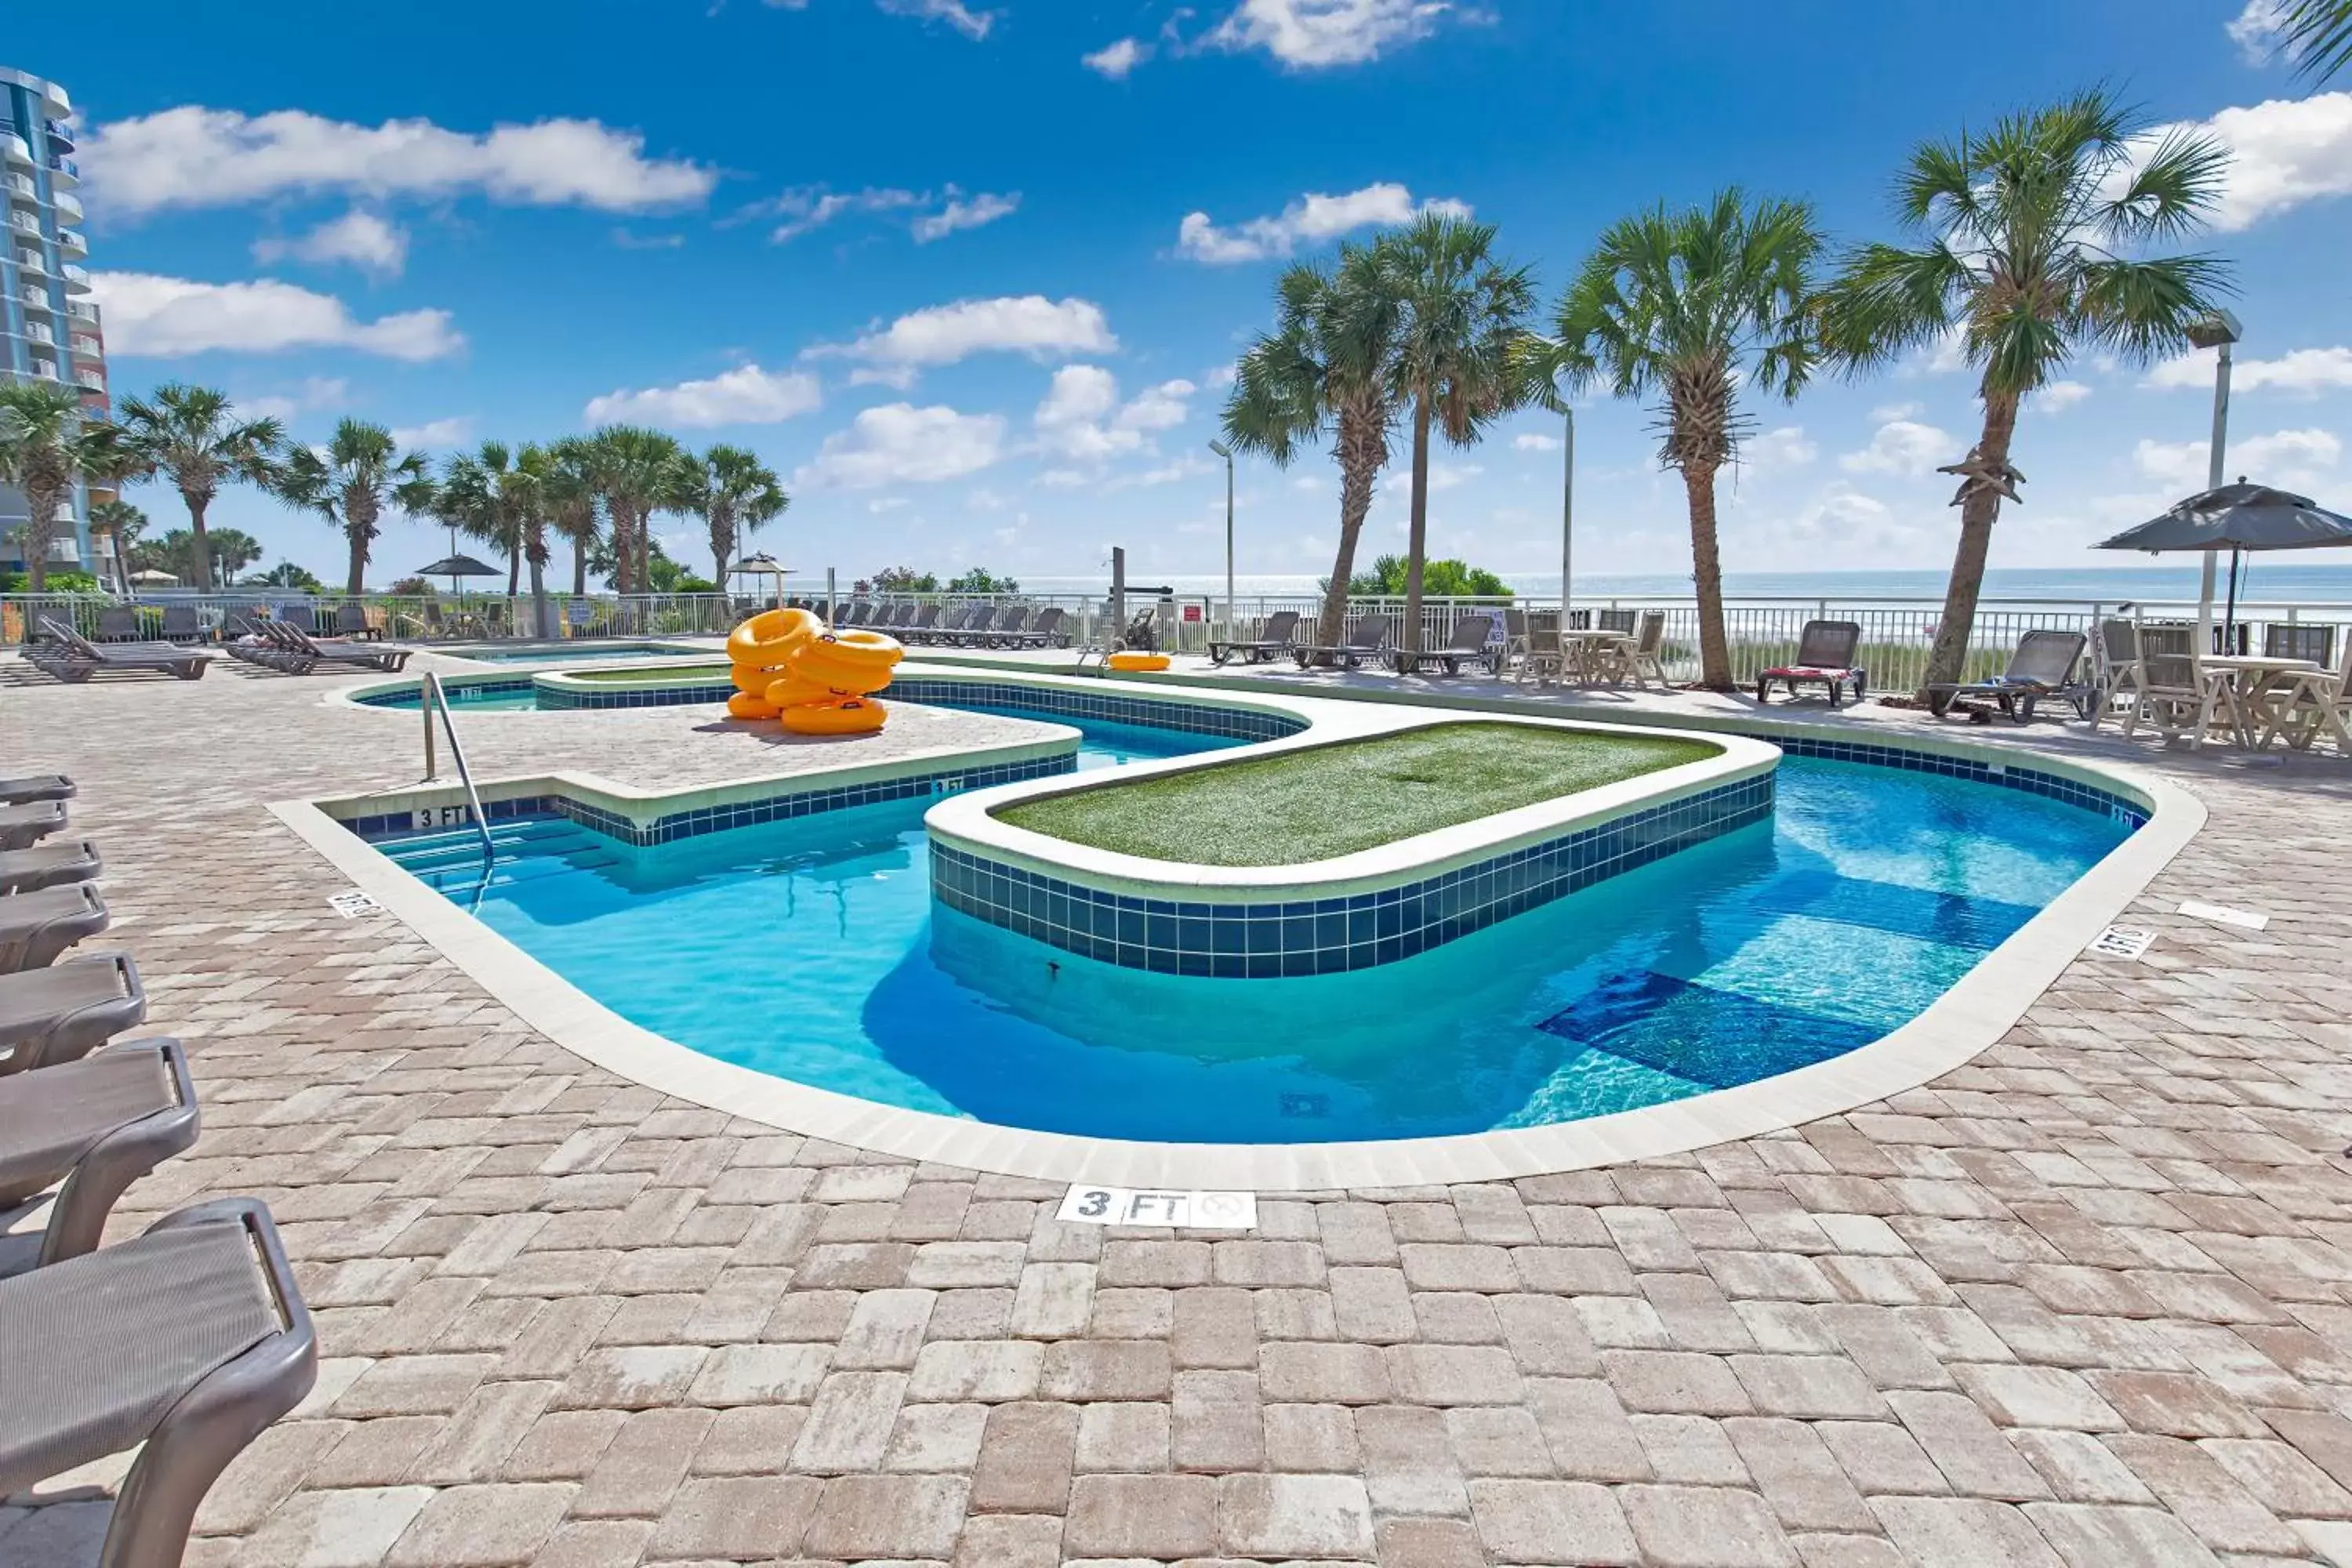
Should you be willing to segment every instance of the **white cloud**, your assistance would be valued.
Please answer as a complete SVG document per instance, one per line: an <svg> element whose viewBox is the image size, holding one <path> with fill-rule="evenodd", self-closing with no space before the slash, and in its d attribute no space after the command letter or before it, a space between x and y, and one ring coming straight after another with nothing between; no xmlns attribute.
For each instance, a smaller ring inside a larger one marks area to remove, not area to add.
<svg viewBox="0 0 2352 1568"><path fill-rule="evenodd" d="M902 496L887 496L875 499L867 503L867 510L870 514L878 515L902 509L911 504L909 499Z"/></svg>
<svg viewBox="0 0 2352 1568"><path fill-rule="evenodd" d="M2032 395L2032 405L2045 413L2060 413L2093 396L2093 388L2085 383L2071 380L2060 380L2047 384Z"/></svg>
<svg viewBox="0 0 2352 1568"><path fill-rule="evenodd" d="M1095 52L1082 57L1081 64L1112 80L1124 79L1136 67L1150 58L1151 47L1130 36L1121 38Z"/></svg>
<svg viewBox="0 0 2352 1568"><path fill-rule="evenodd" d="M473 426L472 416L460 416L442 418L414 426L394 426L390 432L395 443L404 449L462 447L470 440Z"/></svg>
<svg viewBox="0 0 2352 1568"><path fill-rule="evenodd" d="M676 428L707 428L736 425L777 423L816 409L822 402L817 376L806 372L769 372L751 363L709 379L690 380L673 385L635 390L619 389L590 400L583 413L588 423L640 422Z"/></svg>
<svg viewBox="0 0 2352 1568"><path fill-rule="evenodd" d="M369 322L355 319L341 300L273 279L215 284L138 272L97 272L89 281L104 314L109 352L116 356L171 357L209 352L268 353L299 348L342 347L404 361L429 361L457 353L466 343L446 310L425 309L386 315Z"/></svg>
<svg viewBox="0 0 2352 1568"><path fill-rule="evenodd" d="M1286 66L1308 68L1360 64L1376 58L1383 49L1425 38L1448 14L1468 16L1456 6L1435 0L1244 0L1204 41L1211 46L1229 49L1262 48Z"/></svg>
<svg viewBox="0 0 2352 1568"><path fill-rule="evenodd" d="M959 0L877 0L877 7L887 13L944 22L974 41L985 39L997 14L990 11L973 11Z"/></svg>
<svg viewBox="0 0 2352 1568"><path fill-rule="evenodd" d="M1779 426L1741 441L1739 448L1742 464L1759 473L1786 471L1809 466L1818 458L1818 446L1807 437L1801 426Z"/></svg>
<svg viewBox="0 0 2352 1568"><path fill-rule="evenodd" d="M951 186L950 199L940 211L917 218L911 231L917 244L926 244L961 230L981 227L1016 212L1021 199L1019 193L1001 194L977 193L968 200L955 195Z"/></svg>
<svg viewBox="0 0 2352 1568"><path fill-rule="evenodd" d="M1032 420L1042 449L1066 460L1098 463L1115 456L1143 451L1150 447L1149 433L1181 424L1188 415L1187 400L1199 390L1192 383L1178 378L1150 388L1122 405L1112 373L1094 365L1070 364L1057 370Z"/></svg>
<svg viewBox="0 0 2352 1568"><path fill-rule="evenodd" d="M819 185L792 189L746 210L750 213L778 216L784 219L771 232L771 239L781 244L824 226L845 215L887 213L920 206L929 200L929 195L903 189L868 187L854 192L828 192Z"/></svg>
<svg viewBox="0 0 2352 1568"><path fill-rule="evenodd" d="M2209 133L2227 146L2231 155L2213 222L2222 231L2235 231L2309 201L2352 193L2352 91L2338 91L2224 109L2205 121L2156 128L2141 143L2152 148L2166 132L2184 130Z"/></svg>
<svg viewBox="0 0 2352 1568"><path fill-rule="evenodd" d="M290 110L255 116L191 105L101 125L80 143L83 171L110 213L133 216L160 210L242 205L286 195L341 191L359 195L445 197L472 192L511 205L588 206L611 211L630 211L700 201L719 178L717 170L686 161L646 158L642 136L588 121L565 118L499 126L479 134L450 131L423 120L390 121L373 128Z"/></svg>
<svg viewBox="0 0 2352 1568"><path fill-rule="evenodd" d="M1428 485L1430 493L1433 495L1455 489L1485 472L1482 465L1472 463L1450 464L1441 460L1433 460L1429 464Z"/></svg>
<svg viewBox="0 0 2352 1568"><path fill-rule="evenodd" d="M1457 200L1440 198L1415 205L1406 185L1385 181L1339 195L1310 193L1288 204L1279 215L1251 219L1229 229L1215 225L1204 211L1188 214L1180 224L1178 252L1190 258L1210 264L1233 264L1289 257L1300 244L1313 245L1367 226L1404 225L1429 212L1467 217L1471 207Z"/></svg>
<svg viewBox="0 0 2352 1568"><path fill-rule="evenodd" d="M248 418L275 418L285 424L306 413L338 408L349 403L350 386L345 377L308 377L291 393L270 394L237 399L235 405L236 414Z"/></svg>
<svg viewBox="0 0 2352 1568"><path fill-rule="evenodd" d="M814 356L852 356L887 366L935 366L953 363L978 353L1005 351L1042 355L1115 353L1118 344L1099 305L1074 297L1053 302L1041 295L963 300L911 312L847 345L822 345L807 352Z"/></svg>
<svg viewBox="0 0 2352 1568"><path fill-rule="evenodd" d="M853 369L846 379L851 386L879 385L904 392L912 388L919 379L920 372L917 366L908 364L888 366L862 366Z"/></svg>
<svg viewBox="0 0 2352 1568"><path fill-rule="evenodd" d="M2352 388L2352 347L2296 349L2277 359L2235 359L2231 367L2232 395L2272 389L2307 395L2325 391ZM2211 390L2215 374L2213 356L2200 351L2158 364L2142 383L2151 388Z"/></svg>
<svg viewBox="0 0 2352 1568"><path fill-rule="evenodd" d="M819 489L876 489L897 483L935 482L961 477L992 466L1001 457L1005 421L998 415L964 415L947 405L919 407L903 402L861 410L849 428L826 437L814 459L795 471L795 484Z"/></svg>
<svg viewBox="0 0 2352 1568"><path fill-rule="evenodd" d="M405 230L373 213L355 208L341 217L328 222L296 240L268 236L256 241L251 251L257 261L267 265L287 258L321 265L348 262L374 278L396 277L404 268L410 237Z"/></svg>
<svg viewBox="0 0 2352 1568"><path fill-rule="evenodd" d="M1559 450L1562 443L1559 437L1546 434L1528 432L1516 435L1513 443L1515 449L1534 452L1550 452Z"/></svg>
<svg viewBox="0 0 2352 1568"><path fill-rule="evenodd" d="M2256 66L2269 64L2281 47L2287 6L2280 0L2248 0L2238 16L2225 24L2225 29L2247 64Z"/></svg>
<svg viewBox="0 0 2352 1568"><path fill-rule="evenodd" d="M1916 418L1924 409L1924 405L1916 402L1902 402L1879 405L1869 412L1868 418L1874 425Z"/></svg>
<svg viewBox="0 0 2352 1568"><path fill-rule="evenodd" d="M1801 543L1814 550L1832 548L1848 555L1907 556L1918 547L1919 531L1898 521L1891 509L1876 499L1840 482L1828 487L1794 516L1785 542Z"/></svg>
<svg viewBox="0 0 2352 1568"><path fill-rule="evenodd" d="M2341 442L2333 433L2317 427L2284 430L2235 440L2225 448L2225 478L2232 479L2242 475L2259 482L2299 489L2315 487L2328 477L2320 470L2333 469L2341 453ZM2209 444L2202 440L2166 443L2143 438L2135 446L2134 459L2140 470L2179 492L2204 490L2210 473Z"/></svg>
<svg viewBox="0 0 2352 1568"><path fill-rule="evenodd" d="M1839 466L1851 472L1884 472L1916 476L1932 472L1940 463L1956 460L1960 454L1955 449L1955 438L1938 428L1903 418L1880 425L1866 449L1842 455Z"/></svg>

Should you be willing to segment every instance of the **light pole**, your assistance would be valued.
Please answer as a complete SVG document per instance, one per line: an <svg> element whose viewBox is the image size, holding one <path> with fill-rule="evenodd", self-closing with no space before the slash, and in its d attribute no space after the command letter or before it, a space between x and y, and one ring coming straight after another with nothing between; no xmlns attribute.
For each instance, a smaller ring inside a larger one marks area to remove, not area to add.
<svg viewBox="0 0 2352 1568"><path fill-rule="evenodd" d="M1570 629L1572 590L1573 490L1575 459L1575 425L1573 408L1565 409L1563 509L1562 515L1562 599L1559 626L1563 633Z"/></svg>
<svg viewBox="0 0 2352 1568"><path fill-rule="evenodd" d="M1209 449L1224 461L1226 473L1225 576L1224 627L1227 637L1233 637L1234 609L1234 473L1233 454L1229 446L1223 441L1213 440L1208 443Z"/></svg>
<svg viewBox="0 0 2352 1568"><path fill-rule="evenodd" d="M2209 489L2217 489L2223 484L2228 409L2233 346L2242 336L2242 324L2231 310L2216 310L2212 314L2189 325L2187 334L2194 347L2218 349L2210 439L2209 448ZM2210 643L2210 612L2215 591L2216 563L2214 551L2203 551L2198 635L2199 657L2203 658Z"/></svg>

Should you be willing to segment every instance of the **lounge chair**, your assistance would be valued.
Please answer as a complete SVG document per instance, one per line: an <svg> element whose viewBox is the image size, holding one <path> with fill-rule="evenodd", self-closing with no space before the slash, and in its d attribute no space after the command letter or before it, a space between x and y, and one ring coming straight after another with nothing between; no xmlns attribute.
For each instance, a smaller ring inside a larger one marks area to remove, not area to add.
<svg viewBox="0 0 2352 1568"><path fill-rule="evenodd" d="M992 604L983 603L974 606L971 614L953 636L952 640L957 646L974 647L984 645L997 612L996 606Z"/></svg>
<svg viewBox="0 0 2352 1568"><path fill-rule="evenodd" d="M375 640L381 640L381 630L369 623L365 605L348 601L337 606L333 630L337 637Z"/></svg>
<svg viewBox="0 0 2352 1568"><path fill-rule="evenodd" d="M1367 659L1379 659L1395 641L1397 622L1394 616L1372 616L1351 621L1341 643L1333 646L1297 645L1291 650L1297 666L1303 670L1320 661L1349 668L1359 668Z"/></svg>
<svg viewBox="0 0 2352 1568"><path fill-rule="evenodd" d="M48 966L70 945L103 931L110 922L109 911L93 883L73 882L0 897L0 975Z"/></svg>
<svg viewBox="0 0 2352 1568"><path fill-rule="evenodd" d="M1023 635L1024 646L1038 647L1068 647L1069 635L1064 628L1066 612L1058 606L1049 606L1038 613Z"/></svg>
<svg viewBox="0 0 2352 1568"><path fill-rule="evenodd" d="M1209 642L1208 652L1213 664L1221 667L1238 656L1245 664L1255 664L1277 658L1289 651L1301 614L1294 610L1279 610L1268 616L1255 638Z"/></svg>
<svg viewBox="0 0 2352 1568"><path fill-rule="evenodd" d="M259 1433L295 1407L316 1383L316 1332L266 1206L257 1198L231 1198L181 1209L131 1240L0 1283L0 1493L17 1493L47 1478L138 1447L141 1451L120 1489L98 1561L100 1568L163 1568L182 1562L197 1507L223 1470Z"/></svg>
<svg viewBox="0 0 2352 1568"><path fill-rule="evenodd" d="M1464 663L1473 661L1486 663L1492 659L1487 647L1494 636L1495 617L1484 613L1463 616L1456 620L1446 644L1437 648L1416 650L1391 648L1387 660L1399 674L1414 674L1425 664L1441 664L1448 676L1459 675Z"/></svg>
<svg viewBox="0 0 2352 1568"><path fill-rule="evenodd" d="M307 604L279 605L272 617L280 624L309 633L314 633L318 629L312 607Z"/></svg>
<svg viewBox="0 0 2352 1568"><path fill-rule="evenodd" d="M992 647L1016 647L1024 646L1030 610L1026 605L1007 606L985 636L984 645Z"/></svg>
<svg viewBox="0 0 2352 1568"><path fill-rule="evenodd" d="M163 643L93 644L54 617L42 617L41 626L52 642L33 645L25 651L26 660L53 678L68 682L81 682L100 669L163 671L182 679L200 679L209 660L208 654Z"/></svg>
<svg viewBox="0 0 2352 1568"><path fill-rule="evenodd" d="M192 604L175 603L164 606L162 613L161 634L163 640L176 644L186 643L201 643L208 640L208 634L202 624L197 607Z"/></svg>
<svg viewBox="0 0 2352 1568"><path fill-rule="evenodd" d="M2079 716L2088 718L2092 703L2092 687L2074 681L2074 671L2082 658L2087 639L2080 632L2037 628L2024 633L2004 673L1981 682L1936 683L1927 688L1930 710L1937 718L1945 717L1958 699L1990 696L2003 713L2021 725L2032 720L2039 700L2054 696L2071 702ZM1989 721L1990 713L1979 709L1970 717Z"/></svg>
<svg viewBox="0 0 2352 1568"><path fill-rule="evenodd" d="M1854 662L1861 637L1861 626L1850 621L1812 620L1806 623L1801 635L1797 657L1791 664L1769 668L1758 677L1757 701L1766 702L1775 680L1784 684L1793 699L1801 684L1824 687L1831 708L1837 708L1842 692L1850 689L1853 700L1859 703L1866 692L1867 672Z"/></svg>
<svg viewBox="0 0 2352 1568"><path fill-rule="evenodd" d="M68 810L63 801L43 800L0 806L0 851L23 849L63 828L68 825Z"/></svg>
<svg viewBox="0 0 2352 1568"><path fill-rule="evenodd" d="M95 880L102 872L102 861L94 840L85 839L46 843L22 850L0 853L0 895L12 895L69 883Z"/></svg>
<svg viewBox="0 0 2352 1568"><path fill-rule="evenodd" d="M82 1058L12 1079L0 1093L0 1211L11 1208L61 1182L29 1265L43 1268L96 1249L112 1205L131 1183L195 1143L200 1118L184 1048L176 1038L153 1038L117 1043ZM23 1272L17 1258L0 1260L0 1275Z"/></svg>
<svg viewBox="0 0 2352 1568"><path fill-rule="evenodd" d="M928 643L940 614L940 606L936 604L926 604L918 608L912 618L898 628L901 642Z"/></svg>
<svg viewBox="0 0 2352 1568"><path fill-rule="evenodd" d="M218 639L226 645L236 639L257 636L267 619L243 608L231 608L224 610L222 624L218 631Z"/></svg>
<svg viewBox="0 0 2352 1568"><path fill-rule="evenodd" d="M138 618L134 608L129 605L110 605L100 609L95 640L102 643L134 642L139 640Z"/></svg>
<svg viewBox="0 0 2352 1568"><path fill-rule="evenodd" d="M333 663L360 666L394 673L402 669L410 655L407 649L368 645L342 639L315 637L290 623L282 628L296 651L316 663Z"/></svg>
<svg viewBox="0 0 2352 1568"><path fill-rule="evenodd" d="M61 800L72 797L77 792L72 778L62 774L47 774L0 779L0 804L14 805L40 800Z"/></svg>
<svg viewBox="0 0 2352 1568"><path fill-rule="evenodd" d="M147 1003L134 963L126 953L109 953L68 960L45 968L0 976L0 1077L26 1072L49 1064L79 1058L104 1041L143 1020Z"/></svg>

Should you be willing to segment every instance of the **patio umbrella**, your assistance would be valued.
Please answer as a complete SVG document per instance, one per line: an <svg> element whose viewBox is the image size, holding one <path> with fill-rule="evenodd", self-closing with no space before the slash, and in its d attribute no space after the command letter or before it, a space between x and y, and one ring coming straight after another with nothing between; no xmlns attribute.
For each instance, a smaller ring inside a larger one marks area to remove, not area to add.
<svg viewBox="0 0 2352 1568"><path fill-rule="evenodd" d="M181 579L170 573L153 569L143 569L128 574L128 581L133 584L147 585L175 585Z"/></svg>
<svg viewBox="0 0 2352 1568"><path fill-rule="evenodd" d="M457 580L462 577L496 577L502 574L502 569L487 564L473 557L455 553L416 571L418 576L447 576L451 581L451 592L457 593Z"/></svg>
<svg viewBox="0 0 2352 1568"><path fill-rule="evenodd" d="M2236 483L2204 491L2176 503L2160 516L2101 542L2096 548L2137 550L2151 552L2231 550L2228 605L2225 614L2224 647L2231 643L2242 552L2352 546L2352 520L2319 508L2308 498L2242 479ZM2205 645L2202 630L2210 622L2210 583L2200 606L2200 647Z"/></svg>
<svg viewBox="0 0 2352 1568"><path fill-rule="evenodd" d="M792 569L782 565L765 552L741 558L732 568L732 574L739 576L751 575L774 577L780 584Z"/></svg>

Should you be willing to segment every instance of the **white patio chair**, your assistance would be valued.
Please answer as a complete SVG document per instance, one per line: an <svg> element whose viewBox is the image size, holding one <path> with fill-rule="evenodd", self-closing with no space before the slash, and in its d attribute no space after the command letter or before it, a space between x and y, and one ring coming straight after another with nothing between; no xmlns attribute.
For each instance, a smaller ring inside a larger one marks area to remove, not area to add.
<svg viewBox="0 0 2352 1568"><path fill-rule="evenodd" d="M1666 616L1664 610L1643 611L1633 637L1621 653L1624 666L1637 688L1646 689L1649 679L1654 679L1662 690L1669 684L1662 663L1663 643Z"/></svg>
<svg viewBox="0 0 2352 1568"><path fill-rule="evenodd" d="M2307 750L2323 733L2332 738L2339 755L2352 757L2352 637L2347 637L2342 663L2336 669L2299 673L2273 689L2257 718L2261 725L2260 744L2266 748L2273 738L2284 735L2294 749Z"/></svg>
<svg viewBox="0 0 2352 1568"><path fill-rule="evenodd" d="M2123 733L2129 738L2143 718L2168 740L2185 733L2189 736L2192 749L2200 751L2218 713L2227 706L2226 678L2221 672L2207 670L2197 656L2194 629L2187 626L2162 625L2138 626L2139 669L2136 702L2126 721Z"/></svg>

